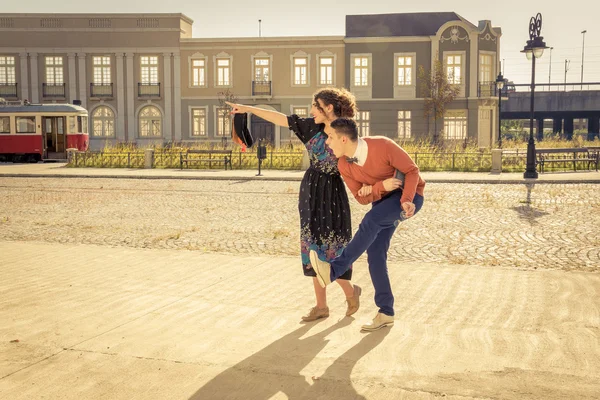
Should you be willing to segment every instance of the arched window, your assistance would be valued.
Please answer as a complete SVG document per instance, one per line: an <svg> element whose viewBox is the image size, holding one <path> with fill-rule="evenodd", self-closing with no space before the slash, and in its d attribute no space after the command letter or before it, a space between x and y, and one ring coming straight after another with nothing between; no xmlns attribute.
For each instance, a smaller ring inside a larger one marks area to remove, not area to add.
<svg viewBox="0 0 600 400"><path fill-rule="evenodd" d="M114 112L108 107L104 106L100 106L93 111L92 118L92 135L95 137L115 137L115 119Z"/></svg>
<svg viewBox="0 0 600 400"><path fill-rule="evenodd" d="M146 106L140 111L139 118L139 137L160 137L162 134L162 119L160 111L157 107L153 106Z"/></svg>

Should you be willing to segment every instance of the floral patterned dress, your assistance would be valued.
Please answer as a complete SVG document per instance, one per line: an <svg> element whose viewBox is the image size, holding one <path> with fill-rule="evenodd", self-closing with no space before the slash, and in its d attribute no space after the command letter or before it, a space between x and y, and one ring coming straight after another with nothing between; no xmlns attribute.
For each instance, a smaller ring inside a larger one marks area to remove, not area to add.
<svg viewBox="0 0 600 400"><path fill-rule="evenodd" d="M330 148L326 144L327 136L324 131L324 125L315 123L313 118L301 118L296 115L292 115L288 117L289 127L305 145L310 159L310 166L304 176L300 186L299 207L301 230L301 258L304 275L314 277L316 274L310 262L309 255L309 250L316 250L321 259L329 261L340 254L352 237L350 208L346 189L337 166L337 159ZM350 280L352 275L352 267L338 279Z"/></svg>

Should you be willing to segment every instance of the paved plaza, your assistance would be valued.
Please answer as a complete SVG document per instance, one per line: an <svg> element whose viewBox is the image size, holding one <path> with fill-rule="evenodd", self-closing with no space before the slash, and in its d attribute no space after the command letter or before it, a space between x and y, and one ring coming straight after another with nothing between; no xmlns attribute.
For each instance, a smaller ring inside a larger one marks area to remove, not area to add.
<svg viewBox="0 0 600 400"><path fill-rule="evenodd" d="M331 317L318 323L300 324L300 317L314 304L311 282L301 275L297 205L298 179L278 180L227 179L218 173L219 180L26 177L0 177L0 399L438 399L594 399L600 392L600 186L595 183L484 183L458 183L451 179L429 182L423 212L400 226L391 243L389 268L396 297L395 327L369 334L359 332L360 325L374 316L373 292L364 256L356 263L354 281L364 287L362 307L353 318L344 318L345 305L342 292L336 286L328 289ZM354 230L368 209L351 199Z"/></svg>

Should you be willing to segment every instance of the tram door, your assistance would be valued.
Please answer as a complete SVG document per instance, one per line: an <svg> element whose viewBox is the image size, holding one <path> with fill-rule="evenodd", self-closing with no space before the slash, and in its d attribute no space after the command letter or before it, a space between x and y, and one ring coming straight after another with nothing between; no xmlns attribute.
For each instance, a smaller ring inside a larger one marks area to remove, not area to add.
<svg viewBox="0 0 600 400"><path fill-rule="evenodd" d="M42 119L42 130L44 145L44 152L45 158L65 158L66 156L65 152L66 148L65 121L65 117L50 117L44 116Z"/></svg>

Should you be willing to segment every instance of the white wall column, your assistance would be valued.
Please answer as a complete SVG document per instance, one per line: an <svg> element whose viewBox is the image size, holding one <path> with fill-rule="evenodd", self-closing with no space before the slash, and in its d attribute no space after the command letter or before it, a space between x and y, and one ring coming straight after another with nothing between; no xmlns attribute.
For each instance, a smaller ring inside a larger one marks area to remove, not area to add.
<svg viewBox="0 0 600 400"><path fill-rule="evenodd" d="M125 142L125 97L124 62L124 53L116 53L116 85L114 85L115 93L112 94L116 96L117 104L117 108L116 125L117 129L116 134L116 138L118 142Z"/></svg>
<svg viewBox="0 0 600 400"><path fill-rule="evenodd" d="M81 102L83 107L87 109L87 89L86 58L86 53L78 53L78 58L79 80L79 96L78 98Z"/></svg>
<svg viewBox="0 0 600 400"><path fill-rule="evenodd" d="M163 128L163 139L173 141L174 139L172 135L172 97L171 90L172 92L171 71L171 53L163 53L163 62L164 76L163 80L164 86L163 88L165 104L165 112Z"/></svg>

